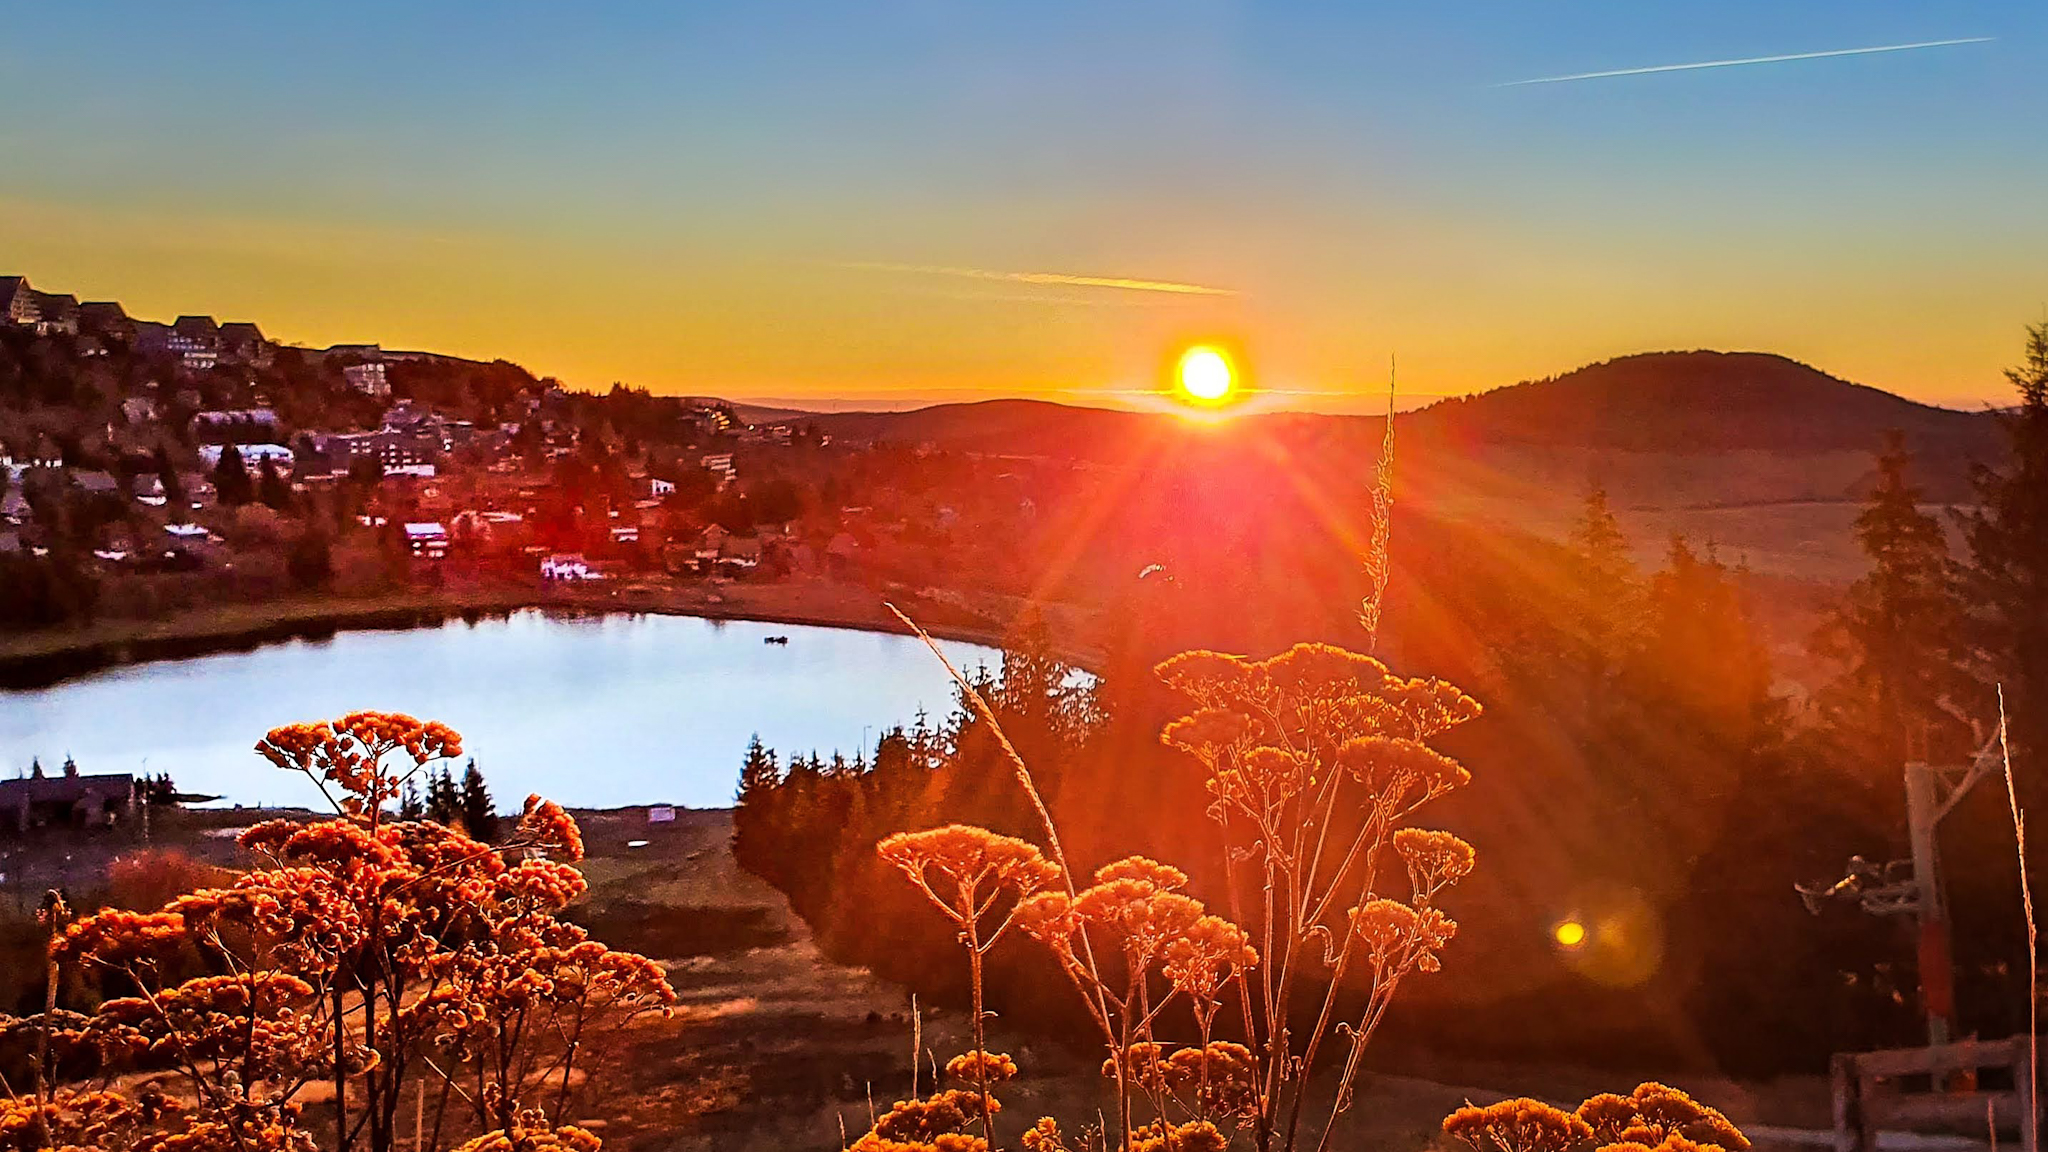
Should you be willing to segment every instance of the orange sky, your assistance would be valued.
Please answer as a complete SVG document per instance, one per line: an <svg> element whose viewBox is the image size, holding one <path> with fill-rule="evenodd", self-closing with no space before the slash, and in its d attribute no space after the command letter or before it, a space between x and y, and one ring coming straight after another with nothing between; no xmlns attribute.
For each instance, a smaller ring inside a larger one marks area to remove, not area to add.
<svg viewBox="0 0 2048 1152"><path fill-rule="evenodd" d="M1276 405L1376 409L1392 355L1406 402L1493 387L1636 351L1701 348L1777 351L1843 377L1930 401L1968 406L2006 398L2001 374L2048 299L2048 153L2018 146L2048 113L2036 66L2048 15L2010 0L1962 0L1934 15L1833 0L1790 6L1745 0L1694 12L1597 0L1488 10L1270 9L1224 3L982 10L885 0L855 17L826 7L795 23L747 8L622 4L595 20L513 3L490 25L412 5L368 3L339 14L251 5L235 20L188 22L170 10L41 5L18 16L0 47L11 112L0 123L0 272L163 319L185 311L259 322L272 337L315 345L360 341L511 360L571 384L754 398L888 402L1021 395L1114 404L1151 385L1165 351L1195 337L1238 342ZM1987 39L1928 50L1517 87L1502 82L1607 69L1948 38Z"/></svg>

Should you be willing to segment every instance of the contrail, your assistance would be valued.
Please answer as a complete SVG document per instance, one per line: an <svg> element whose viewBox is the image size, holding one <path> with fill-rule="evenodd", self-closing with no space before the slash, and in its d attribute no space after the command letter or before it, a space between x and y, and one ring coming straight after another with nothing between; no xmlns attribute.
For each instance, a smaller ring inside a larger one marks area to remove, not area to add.
<svg viewBox="0 0 2048 1152"><path fill-rule="evenodd" d="M1603 71L1498 83L1490 86L1496 88L1544 84L1659 73L1873 54L1992 42L1996 37L1974 37L1892 45L1655 66Z"/></svg>
<svg viewBox="0 0 2048 1152"><path fill-rule="evenodd" d="M1117 277L1100 277L1048 272L1012 272L970 268L869 262L865 263L844 263L836 266L860 270L946 276L1038 285L1092 287L1136 291L1207 296L1237 296L1236 290L1186 283Z"/></svg>

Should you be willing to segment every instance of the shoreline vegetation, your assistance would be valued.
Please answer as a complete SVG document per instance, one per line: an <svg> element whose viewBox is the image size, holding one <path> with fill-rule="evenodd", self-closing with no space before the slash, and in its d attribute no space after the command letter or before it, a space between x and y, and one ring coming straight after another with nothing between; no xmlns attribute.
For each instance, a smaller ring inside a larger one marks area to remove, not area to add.
<svg viewBox="0 0 2048 1152"><path fill-rule="evenodd" d="M840 628L909 636L884 605L887 600L911 605L920 624L938 638L999 648L1023 603L1006 597L984 596L974 606L903 592L891 593L831 582L805 581L722 586L641 584L597 587L515 585L412 589L366 597L312 596L196 608L149 619L104 619L80 626L0 634L0 690L32 690L124 666L242 651L293 640L323 640L345 631L427 628L458 619L474 621L531 609L572 613L682 615L701 619ZM1085 647L1061 653L1080 667L1099 667L1101 654Z"/></svg>

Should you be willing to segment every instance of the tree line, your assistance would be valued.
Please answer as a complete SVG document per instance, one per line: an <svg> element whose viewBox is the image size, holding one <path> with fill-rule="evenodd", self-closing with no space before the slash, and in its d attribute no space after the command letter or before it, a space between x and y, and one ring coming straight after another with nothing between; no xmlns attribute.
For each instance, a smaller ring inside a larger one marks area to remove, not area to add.
<svg viewBox="0 0 2048 1152"><path fill-rule="evenodd" d="M1644 571L1604 492L1592 485L1567 542L1500 557L1483 531L1396 521L1395 641L1405 663L1469 684L1489 714L1449 738L1446 749L1481 772L1485 784L1444 802L1444 819L1491 862L1468 882L1460 948L1473 976L1390 1022L1391 1035L1498 1056L1604 1055L1761 1073L1815 1068L1834 1050L1915 1042L1921 1013L1910 923L1841 907L1810 917L1792 885L1840 875L1851 854L1881 860L1905 856L1901 769L1910 760L1961 764L1997 729L1997 688L2002 686L2020 773L2022 805L2048 811L2048 781L2028 769L2048 747L2048 326L2035 327L2012 378L2018 403L1999 415L2011 452L2003 467L1977 467L1973 505L1945 513L1923 505L1907 446L1895 437L1877 445L1856 536L1870 567L1829 606L1811 637L1773 638L1760 619L1760 596L1788 594L1706 544L1673 538L1656 570ZM734 826L739 861L784 890L830 952L937 993L960 989L946 962L954 945L873 860L873 844L890 833L956 821L1027 837L1038 825L1001 749L963 696L943 722L890 730L854 759L778 758L756 741L743 765ZM1172 585L1134 592L1116 613L1124 636L1088 687L1076 689L1040 624L1011 639L1001 668L972 678L1034 771L1077 861L1092 866L1134 850L1169 857L1209 802L1181 756L1158 743L1173 710L1149 668L1163 654L1147 635L1190 632ZM1983 792L1960 805L1942 840L1958 934L1959 1011L1964 1034L2005 1035L2025 1021L2024 940L2004 797ZM1774 666L1793 655L1835 670L1809 694L1787 688ZM1059 992L1020 974L998 981L1013 1003L1052 1011ZM1212 898L1217 876L1195 874L1189 891ZM1556 942L1566 920L1585 934L1572 948Z"/></svg>

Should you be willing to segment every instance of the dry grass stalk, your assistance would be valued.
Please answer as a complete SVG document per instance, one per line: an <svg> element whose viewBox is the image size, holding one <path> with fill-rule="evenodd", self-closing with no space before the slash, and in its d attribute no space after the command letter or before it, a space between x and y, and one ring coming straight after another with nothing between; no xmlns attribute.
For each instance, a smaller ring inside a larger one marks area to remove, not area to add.
<svg viewBox="0 0 2048 1152"><path fill-rule="evenodd" d="M2002 685L1998 689L1999 721L1999 739L2010 808L2015 828L2017 861L2027 932L2029 978L2028 1031L2029 1053L2029 1100L2032 1107L2039 1109L2038 1014L2039 1006L2038 927L2032 903L2026 856L2024 814L2018 803L2010 751Z"/></svg>

